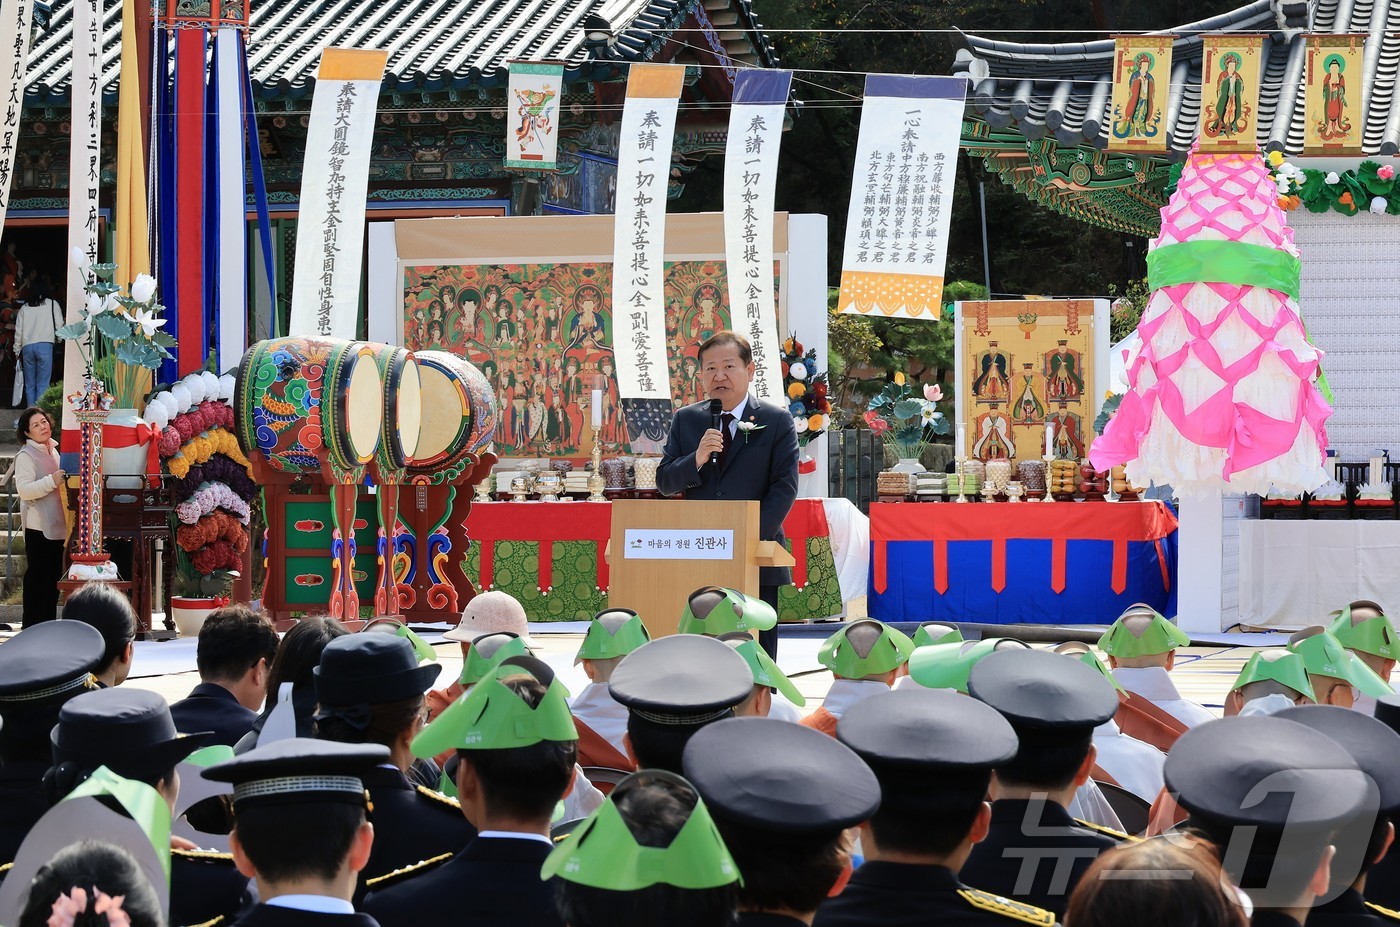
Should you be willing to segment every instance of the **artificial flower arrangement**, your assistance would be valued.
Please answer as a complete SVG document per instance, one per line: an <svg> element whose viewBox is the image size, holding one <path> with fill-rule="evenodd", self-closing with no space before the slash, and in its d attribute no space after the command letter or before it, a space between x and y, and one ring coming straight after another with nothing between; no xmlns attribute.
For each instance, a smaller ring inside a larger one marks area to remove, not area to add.
<svg viewBox="0 0 1400 927"><path fill-rule="evenodd" d="M112 395L114 405L121 408L138 408L148 387L148 373L157 370L163 361L174 358L169 349L175 347L177 339L160 329L167 323L159 314L165 309L157 300L155 279L146 274L138 274L126 290L112 281L117 269L114 263L91 264L82 249L74 248L70 257L82 277L87 295L79 320L58 329L55 336L78 345L87 374L91 376L98 351L111 354L115 361L114 383L105 385Z"/></svg>
<svg viewBox="0 0 1400 927"><path fill-rule="evenodd" d="M1396 181L1395 166L1368 160L1362 162L1357 169L1338 173L1298 167L1286 161L1281 151L1271 151L1266 159L1276 188L1278 205L1286 211L1304 207L1312 212L1324 212L1330 209L1348 216L1355 215L1364 209L1373 214L1400 215L1400 185Z"/></svg>
<svg viewBox="0 0 1400 927"><path fill-rule="evenodd" d="M828 398L827 373L817 371L817 358L815 349L805 349L793 334L782 343L781 364L785 392L796 429L799 447L803 447L830 428L832 408Z"/></svg>
<svg viewBox="0 0 1400 927"><path fill-rule="evenodd" d="M896 372L892 381L870 400L864 419L870 429L884 441L900 459L917 459L935 436L949 434L950 426L948 420L937 408L937 403L945 398L939 384L925 384L922 388L922 396L916 393L903 372Z"/></svg>

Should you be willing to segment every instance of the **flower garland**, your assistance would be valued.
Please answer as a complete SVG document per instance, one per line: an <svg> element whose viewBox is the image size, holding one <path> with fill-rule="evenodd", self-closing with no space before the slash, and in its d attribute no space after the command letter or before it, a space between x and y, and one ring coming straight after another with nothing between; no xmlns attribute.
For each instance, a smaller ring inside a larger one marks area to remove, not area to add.
<svg viewBox="0 0 1400 927"><path fill-rule="evenodd" d="M203 433L215 428L233 429L235 423L233 409L224 403L211 400L206 400L197 407L176 417L162 431L159 446L159 451L162 458L172 457L180 451L181 447Z"/></svg>
<svg viewBox="0 0 1400 927"><path fill-rule="evenodd" d="M200 518L213 512L218 509L222 509L236 516L243 525L249 524L251 514L249 506L227 484L217 483L203 483L189 499L177 505L176 512L179 521L184 524L195 524Z"/></svg>
<svg viewBox="0 0 1400 927"><path fill-rule="evenodd" d="M222 511L215 511L202 517L195 524L183 525L177 530L177 542L184 551L195 554L201 548L218 541L226 541L231 549L240 554L247 549L249 541L247 531L235 516ZM200 570L201 574L213 571Z"/></svg>
<svg viewBox="0 0 1400 927"><path fill-rule="evenodd" d="M828 398L827 373L817 371L817 357L815 349L804 349L793 333L782 345L781 363L785 394L790 401L789 410L792 414L800 448L804 446L830 428L832 408Z"/></svg>
<svg viewBox="0 0 1400 927"><path fill-rule="evenodd" d="M1271 151L1266 159L1278 193L1277 203L1283 210L1289 211L1304 207L1309 211L1319 213L1330 209L1347 216L1354 216L1364 209L1373 214L1400 215L1400 185L1396 181L1395 166L1368 160L1362 162L1357 169L1338 173L1298 167L1286 161L1281 152Z"/></svg>
<svg viewBox="0 0 1400 927"><path fill-rule="evenodd" d="M181 479L186 478L194 465L205 463L216 454L222 454L246 468L251 477L251 465L244 456L233 433L224 428L215 428L196 437L182 446L176 454L169 458L167 466L171 474Z"/></svg>
<svg viewBox="0 0 1400 927"><path fill-rule="evenodd" d="M203 464L197 464L189 468L187 475L181 480L172 484L176 503L185 502L206 483L221 483L227 486L245 502L249 502L256 497L259 490L244 468L228 457L217 453Z"/></svg>

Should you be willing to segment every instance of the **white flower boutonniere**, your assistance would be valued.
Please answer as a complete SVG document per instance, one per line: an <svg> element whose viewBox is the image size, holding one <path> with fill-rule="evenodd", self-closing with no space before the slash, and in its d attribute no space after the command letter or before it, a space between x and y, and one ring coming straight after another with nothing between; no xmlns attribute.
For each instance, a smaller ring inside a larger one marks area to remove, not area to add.
<svg viewBox="0 0 1400 927"><path fill-rule="evenodd" d="M739 431L743 433L745 440L746 444L751 433L766 428L766 425L758 425L753 420L736 422L736 426Z"/></svg>

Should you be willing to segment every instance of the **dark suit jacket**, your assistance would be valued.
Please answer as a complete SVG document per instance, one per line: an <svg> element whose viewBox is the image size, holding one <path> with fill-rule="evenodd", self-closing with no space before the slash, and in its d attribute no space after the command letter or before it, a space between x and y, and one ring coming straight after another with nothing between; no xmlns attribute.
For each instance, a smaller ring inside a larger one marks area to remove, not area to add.
<svg viewBox="0 0 1400 927"><path fill-rule="evenodd" d="M223 916L225 922L248 911L255 901L250 880L238 871L230 854L213 852L172 850L171 864L169 924L173 927L187 927L204 924L212 919Z"/></svg>
<svg viewBox="0 0 1400 927"><path fill-rule="evenodd" d="M371 818L375 830L373 847L367 866L360 874L355 901L360 902L366 893L365 884L368 880L443 854L456 854L476 836L476 830L464 817L457 802L414 785L396 769L377 767L361 775L372 802Z"/></svg>
<svg viewBox="0 0 1400 927"><path fill-rule="evenodd" d="M13 761L0 764L0 864L12 862L25 837L50 806L41 784L42 777L51 764L43 761Z"/></svg>
<svg viewBox="0 0 1400 927"><path fill-rule="evenodd" d="M688 405L675 412L657 476L658 489L666 496L683 495L690 500L756 500L760 502L760 539L784 543L783 524L796 498L799 454L792 416L785 408L758 401L750 394L742 419L761 427L746 434L739 430L728 453L716 467L695 468L694 454L705 431L712 426L708 400ZM760 585L777 586L792 582L788 567L765 567L760 570Z"/></svg>
<svg viewBox="0 0 1400 927"><path fill-rule="evenodd" d="M312 912L282 907L274 905L258 904L234 921L232 927L379 927L373 919L363 914L331 914Z"/></svg>
<svg viewBox="0 0 1400 927"><path fill-rule="evenodd" d="M1054 916L1048 911L1003 898L995 898L967 888L950 869L940 866L867 861L856 869L842 893L823 902L813 921L813 927L899 927L937 924L949 927L1000 927L1012 924L1038 923L1048 927L1054 922Z"/></svg>
<svg viewBox="0 0 1400 927"><path fill-rule="evenodd" d="M446 923L468 923L475 927L564 927L555 909L553 884L542 881L540 871L552 848L547 843L529 838L477 838L453 858L421 875L408 874L387 887L370 892L361 909L385 927L418 927Z"/></svg>
<svg viewBox="0 0 1400 927"><path fill-rule="evenodd" d="M1389 852L1369 870L1364 896L1366 901L1392 909L1400 910L1400 848L1395 848L1395 852Z"/></svg>
<svg viewBox="0 0 1400 927"><path fill-rule="evenodd" d="M1385 927L1400 920L1400 916L1386 909L1369 906L1359 892L1349 888L1333 900L1316 906L1309 912L1306 923L1311 927Z"/></svg>
<svg viewBox="0 0 1400 927"><path fill-rule="evenodd" d="M971 854L959 874L960 880L968 886L1047 909L1062 917L1074 887L1101 851L1118 846L1117 841L1076 821L1063 806L1051 801L1042 802L1038 819L1036 809L1028 800L1002 799L992 803L991 824L987 838L973 847Z"/></svg>
<svg viewBox="0 0 1400 927"><path fill-rule="evenodd" d="M211 742L232 747L251 730L258 713L243 707L228 689L213 683L201 683L192 690L189 696L172 704L169 709L177 731L188 734L211 731L216 735Z"/></svg>

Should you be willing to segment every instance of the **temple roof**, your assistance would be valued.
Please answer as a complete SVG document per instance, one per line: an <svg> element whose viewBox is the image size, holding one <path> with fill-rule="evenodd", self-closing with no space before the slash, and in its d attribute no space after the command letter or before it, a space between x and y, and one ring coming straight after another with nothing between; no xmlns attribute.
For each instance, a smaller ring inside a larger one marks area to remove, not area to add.
<svg viewBox="0 0 1400 927"><path fill-rule="evenodd" d="M623 74L631 62L659 60L693 63L711 56L740 67L774 67L777 59L753 12L750 0L389 0L250 0L249 66L255 95L264 99L305 97L311 93L321 48L328 46L389 49L383 93L407 93L491 88L505 85L508 60L565 61L567 80L601 80ZM56 0L48 32L36 37L30 55L26 102L41 105L67 104L71 72L72 0ZM104 0L103 102L115 104L120 66L120 2ZM615 41L605 50L585 47L584 21L595 13L612 25ZM684 26L693 29L698 21L704 37L676 35Z"/></svg>

